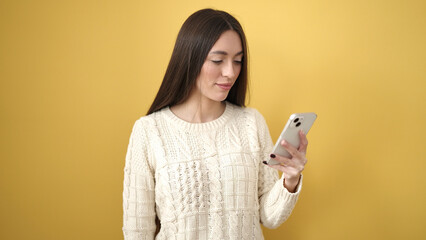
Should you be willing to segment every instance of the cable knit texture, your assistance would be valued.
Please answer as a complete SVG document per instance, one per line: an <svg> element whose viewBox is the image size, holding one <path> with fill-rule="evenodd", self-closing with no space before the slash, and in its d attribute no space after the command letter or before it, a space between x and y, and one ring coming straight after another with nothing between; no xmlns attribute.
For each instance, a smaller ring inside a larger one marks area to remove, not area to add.
<svg viewBox="0 0 426 240"><path fill-rule="evenodd" d="M283 186L283 178L279 179L279 172L261 163L268 158L273 146L265 120L257 110L250 108L242 108L226 102L226 109L218 119L205 123L189 123L178 118L167 108L141 118L134 125L128 147L124 171L123 210L123 231L125 239L222 239L263 239L260 223L269 228L276 228L288 218L296 203L302 185L300 180L296 193L290 193ZM156 225L156 218L160 219L160 225ZM161 230L155 235L157 227Z"/></svg>

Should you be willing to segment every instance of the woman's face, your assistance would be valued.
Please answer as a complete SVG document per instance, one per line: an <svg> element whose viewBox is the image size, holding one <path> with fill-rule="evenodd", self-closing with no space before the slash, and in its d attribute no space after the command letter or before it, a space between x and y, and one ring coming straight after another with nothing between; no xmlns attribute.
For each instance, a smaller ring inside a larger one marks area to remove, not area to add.
<svg viewBox="0 0 426 240"><path fill-rule="evenodd" d="M240 37L234 30L228 30L223 33L216 42L210 51L202 67L199 75L196 80L196 86L198 91L200 91L202 98L219 102L225 100L231 88L238 77L241 70L243 54L243 51Z"/></svg>

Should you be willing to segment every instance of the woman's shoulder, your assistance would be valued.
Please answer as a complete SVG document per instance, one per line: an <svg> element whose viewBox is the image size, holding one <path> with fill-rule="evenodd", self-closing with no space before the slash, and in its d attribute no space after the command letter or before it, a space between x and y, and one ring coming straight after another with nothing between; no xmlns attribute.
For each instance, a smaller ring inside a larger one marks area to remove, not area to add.
<svg viewBox="0 0 426 240"><path fill-rule="evenodd" d="M248 119L248 122L257 123L265 121L263 116L256 108L252 107L243 107L235 105L231 103L227 103L232 106L233 110L236 114L233 115L237 117L238 118L242 118L247 121Z"/></svg>
<svg viewBox="0 0 426 240"><path fill-rule="evenodd" d="M156 127L158 118L161 117L161 111L163 111L163 109L158 111L157 111L148 115L142 116L137 119L134 124L134 128L148 130L152 129Z"/></svg>

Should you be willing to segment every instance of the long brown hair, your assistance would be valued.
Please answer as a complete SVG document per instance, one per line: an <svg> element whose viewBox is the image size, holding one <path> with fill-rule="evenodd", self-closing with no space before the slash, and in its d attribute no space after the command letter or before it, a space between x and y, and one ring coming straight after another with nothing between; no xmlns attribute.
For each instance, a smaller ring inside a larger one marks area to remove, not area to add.
<svg viewBox="0 0 426 240"><path fill-rule="evenodd" d="M209 9L202 9L192 14L184 23L179 31L172 55L160 88L147 114L150 114L165 107L182 103L188 98L209 52L222 33L228 30L232 30L239 34L241 40L243 51L242 67L239 75L225 100L239 106L245 106L245 101L248 84L247 61L247 48L245 35L239 22L232 16L224 11Z"/></svg>

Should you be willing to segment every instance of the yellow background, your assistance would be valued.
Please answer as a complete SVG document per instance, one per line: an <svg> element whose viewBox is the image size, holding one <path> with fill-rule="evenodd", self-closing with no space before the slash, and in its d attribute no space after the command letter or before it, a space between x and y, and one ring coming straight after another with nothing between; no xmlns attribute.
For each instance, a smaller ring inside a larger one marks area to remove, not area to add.
<svg viewBox="0 0 426 240"><path fill-rule="evenodd" d="M228 11L240 20L247 34L250 54L251 94L249 106L257 108L267 119L274 142L292 112L315 111L319 117L309 135L308 164L304 172L304 187L298 203L290 219L276 230L263 229L266 239L426 239L426 207L425 142L426 126L426 1L361 0L227 1L97 1L91 0L57 1L29 1L1 0L0 5L1 150L0 187L0 239L122 239L122 185L125 154L133 122L147 111L160 84L168 62L178 30L185 19L197 9L212 7Z"/></svg>

